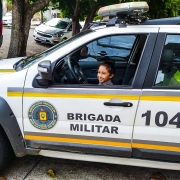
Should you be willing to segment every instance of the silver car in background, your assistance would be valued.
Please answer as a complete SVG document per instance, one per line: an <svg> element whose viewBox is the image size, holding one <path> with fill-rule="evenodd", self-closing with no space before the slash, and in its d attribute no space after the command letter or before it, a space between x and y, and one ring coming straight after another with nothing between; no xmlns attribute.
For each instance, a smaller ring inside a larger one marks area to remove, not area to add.
<svg viewBox="0 0 180 180"><path fill-rule="evenodd" d="M3 21L3 25L6 26L12 26L12 11L11 11L9 12L8 12L4 15L2 19Z"/></svg>
<svg viewBox="0 0 180 180"><path fill-rule="evenodd" d="M66 32L71 31L72 33L72 23L70 19L66 18L53 18L53 19L36 27L34 30L33 36L35 41L38 42L49 44L55 45L56 44L62 41L62 37L65 31Z"/></svg>

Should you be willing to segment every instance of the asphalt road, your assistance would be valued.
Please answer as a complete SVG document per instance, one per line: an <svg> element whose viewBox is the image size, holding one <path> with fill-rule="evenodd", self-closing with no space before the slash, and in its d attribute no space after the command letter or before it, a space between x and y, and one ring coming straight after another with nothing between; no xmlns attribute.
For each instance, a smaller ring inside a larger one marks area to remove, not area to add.
<svg viewBox="0 0 180 180"><path fill-rule="evenodd" d="M38 156L27 156L22 158L16 158L12 161L10 165L3 170L0 171L0 180L3 180L2 176L3 177L8 180L51 180L52 178L46 174L47 170L52 169L56 174L56 178L53 178L55 180L166 180L180 180L180 171L176 171L164 170L148 168L127 166L107 164L88 162L79 161L75 161L60 159L50 158ZM33 29L30 29L30 35L28 41L27 52L27 56L35 53L39 53L45 50L51 46L39 44L34 41L32 37ZM9 46L11 29L4 28L3 35L4 33L4 39L2 47L0 49L0 58L6 58L7 56Z"/></svg>

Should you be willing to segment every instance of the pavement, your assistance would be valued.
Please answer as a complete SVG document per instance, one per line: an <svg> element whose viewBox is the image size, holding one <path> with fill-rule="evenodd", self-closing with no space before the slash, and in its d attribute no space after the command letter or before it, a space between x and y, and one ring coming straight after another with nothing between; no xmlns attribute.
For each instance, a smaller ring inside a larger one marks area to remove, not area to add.
<svg viewBox="0 0 180 180"><path fill-rule="evenodd" d="M15 158L11 163L9 167L4 170L0 172L0 176L8 180L53 180L51 179L58 180L180 180L180 172L176 171L161 170L148 168L117 165L109 164L97 163L89 162L77 161L62 159L51 158L39 156L27 156L22 158ZM48 174L48 170L53 171L55 177L52 177Z"/></svg>
<svg viewBox="0 0 180 180"><path fill-rule="evenodd" d="M51 179L58 180L180 180L180 172L178 171L163 170L150 168L138 167L118 165L98 163L79 161L69 160L65 159L51 158L39 156L26 156L22 158L15 158L8 167L1 171L0 172L0 180L2 177L7 180L53 180ZM53 171L55 177L50 177L53 175L47 174L48 170Z"/></svg>

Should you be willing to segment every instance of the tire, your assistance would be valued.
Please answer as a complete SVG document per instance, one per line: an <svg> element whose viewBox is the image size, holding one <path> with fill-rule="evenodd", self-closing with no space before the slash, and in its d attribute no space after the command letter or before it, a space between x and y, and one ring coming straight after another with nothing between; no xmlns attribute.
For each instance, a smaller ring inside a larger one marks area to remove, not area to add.
<svg viewBox="0 0 180 180"><path fill-rule="evenodd" d="M40 44L42 42L35 40L37 44L38 42Z"/></svg>
<svg viewBox="0 0 180 180"><path fill-rule="evenodd" d="M8 165L12 158L14 157L14 153L10 143L4 131L0 125L0 169Z"/></svg>
<svg viewBox="0 0 180 180"><path fill-rule="evenodd" d="M67 41L67 38L63 38L61 42L65 41L66 39Z"/></svg>

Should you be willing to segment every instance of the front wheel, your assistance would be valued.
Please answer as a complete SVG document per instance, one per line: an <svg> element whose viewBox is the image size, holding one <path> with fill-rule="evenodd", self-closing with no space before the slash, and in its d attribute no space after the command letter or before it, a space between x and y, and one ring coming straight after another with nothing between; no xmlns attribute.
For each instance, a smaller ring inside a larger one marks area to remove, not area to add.
<svg viewBox="0 0 180 180"><path fill-rule="evenodd" d="M13 158L14 154L13 150L9 141L3 129L2 128L1 126L0 129L0 169L8 165L11 159Z"/></svg>
<svg viewBox="0 0 180 180"><path fill-rule="evenodd" d="M66 39L67 41L67 38L63 38L61 42L65 41Z"/></svg>
<svg viewBox="0 0 180 180"><path fill-rule="evenodd" d="M40 45L41 42L37 40L35 40L37 44L38 42Z"/></svg>

